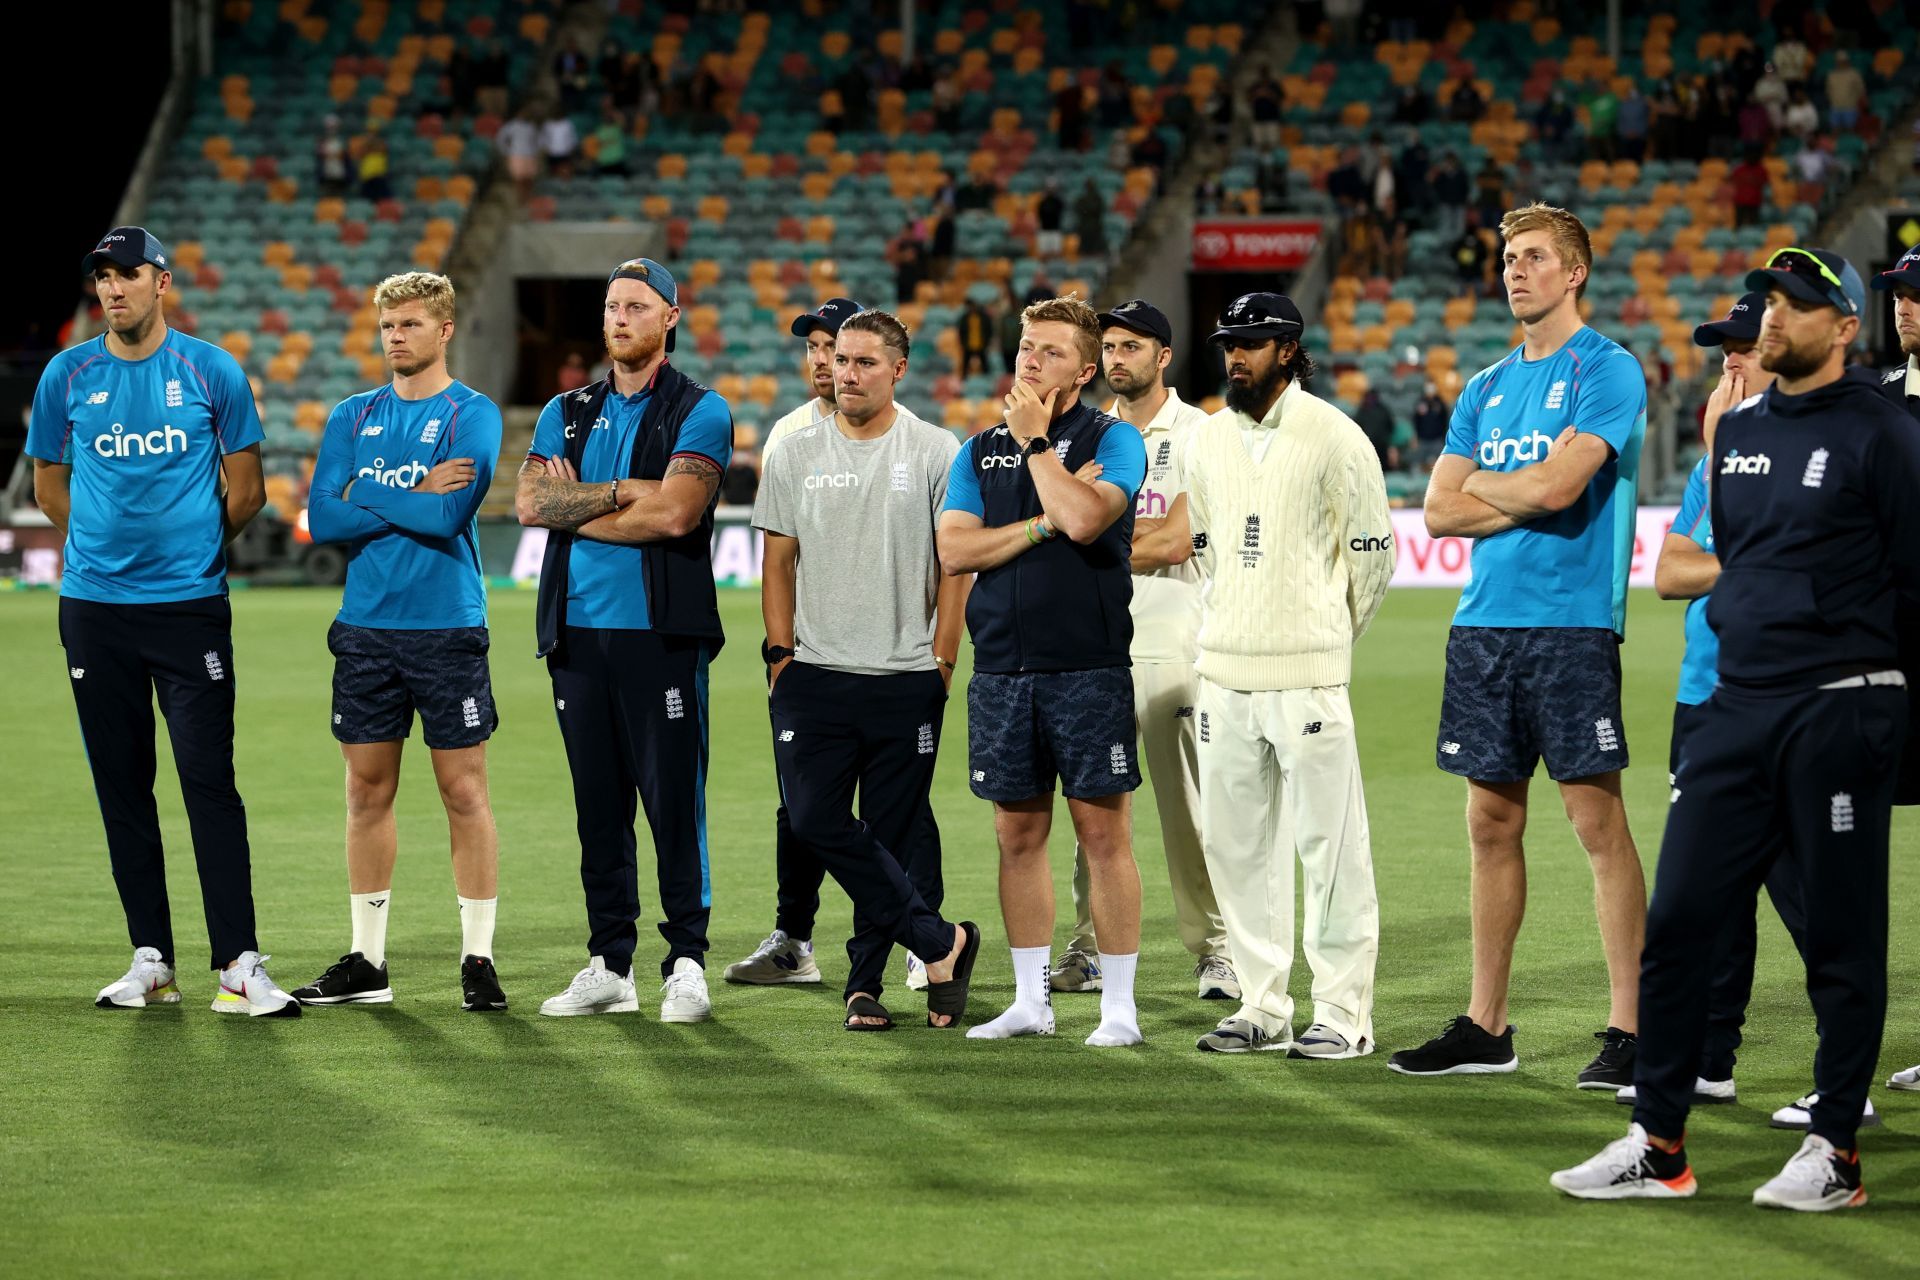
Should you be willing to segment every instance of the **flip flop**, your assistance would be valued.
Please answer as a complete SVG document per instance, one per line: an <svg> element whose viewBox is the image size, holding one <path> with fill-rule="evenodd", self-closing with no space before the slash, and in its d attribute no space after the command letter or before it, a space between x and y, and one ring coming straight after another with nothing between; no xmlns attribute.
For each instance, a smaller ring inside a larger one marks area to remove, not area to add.
<svg viewBox="0 0 1920 1280"><path fill-rule="evenodd" d="M979 926L971 921L963 921L957 927L966 933L966 940L956 960L952 979L942 982L929 982L926 992L929 1028L948 1029L958 1027L967 1005L971 976L980 950L982 934ZM950 1021L943 1026L932 1021L934 1015L948 1016Z"/></svg>
<svg viewBox="0 0 1920 1280"><path fill-rule="evenodd" d="M863 993L853 997L847 1004L847 1018L843 1028L850 1032L880 1032L892 1030L895 1025L888 1010L876 999ZM876 1025L855 1021L856 1018L877 1018L886 1019L883 1023Z"/></svg>

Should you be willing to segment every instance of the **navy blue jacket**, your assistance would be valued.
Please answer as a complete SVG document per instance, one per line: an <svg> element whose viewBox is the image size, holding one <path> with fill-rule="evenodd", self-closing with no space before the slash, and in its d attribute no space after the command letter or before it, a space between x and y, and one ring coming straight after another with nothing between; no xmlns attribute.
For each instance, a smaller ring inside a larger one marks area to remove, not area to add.
<svg viewBox="0 0 1920 1280"><path fill-rule="evenodd" d="M1046 672L1130 666L1132 581L1130 555L1134 510L1130 501L1114 524L1087 545L1078 544L1063 535L1034 546L1005 564L978 574L967 604L967 622L975 649L974 670L989 673ZM980 487L986 527L1002 527L1043 515L1043 508L1016 441L1004 426L979 433L962 446ZM1133 428L1083 403L1057 418L1048 430L1069 474L1093 459L1104 434L1113 427Z"/></svg>
<svg viewBox="0 0 1920 1280"><path fill-rule="evenodd" d="M1880 393L1877 374L1852 369L1835 383L1792 397L1776 387L1740 403L1721 419L1710 472L1712 521L1722 572L1709 599L1708 616L1720 639L1719 678L1732 686L1764 691L1801 690L1850 676L1900 665L1899 614L1920 592L1920 442L1913 419Z"/></svg>

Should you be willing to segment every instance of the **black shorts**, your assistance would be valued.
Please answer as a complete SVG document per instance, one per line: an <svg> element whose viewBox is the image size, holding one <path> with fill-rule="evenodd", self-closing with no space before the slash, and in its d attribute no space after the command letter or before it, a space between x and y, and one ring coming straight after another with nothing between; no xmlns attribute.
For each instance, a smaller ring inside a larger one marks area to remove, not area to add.
<svg viewBox="0 0 1920 1280"><path fill-rule="evenodd" d="M1490 628L1454 626L1450 632L1436 761L1441 770L1481 782L1514 782L1530 778L1543 758L1554 781L1569 781L1622 769L1628 765L1628 749L1621 712L1621 674L1618 637L1605 628Z"/></svg>
<svg viewBox="0 0 1920 1280"><path fill-rule="evenodd" d="M498 725L488 666L489 633L486 627L417 630L365 628L335 621L328 634L328 648L334 656L332 723L334 737L343 743L356 744L402 740L410 735L414 712L418 710L427 747L439 750L467 748L488 740Z"/></svg>
<svg viewBox="0 0 1920 1280"><path fill-rule="evenodd" d="M1057 777L1068 798L1090 799L1134 791L1142 784L1137 754L1131 670L1123 666L1081 671L1006 674L974 673L968 687L970 789L979 797L1004 804L1052 792Z"/></svg>

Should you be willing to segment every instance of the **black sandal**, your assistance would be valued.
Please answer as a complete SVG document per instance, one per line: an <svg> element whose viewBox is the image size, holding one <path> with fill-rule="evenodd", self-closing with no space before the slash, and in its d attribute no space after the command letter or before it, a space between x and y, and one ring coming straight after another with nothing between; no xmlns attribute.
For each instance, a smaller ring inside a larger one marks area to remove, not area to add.
<svg viewBox="0 0 1920 1280"><path fill-rule="evenodd" d="M928 1026L937 1029L957 1028L966 1009L972 972L981 946L982 935L979 925L965 920L956 927L966 932L966 940L955 963L953 977L945 982L929 982L926 992L927 998ZM951 1019L943 1025L933 1021L934 1015L942 1015Z"/></svg>
<svg viewBox="0 0 1920 1280"><path fill-rule="evenodd" d="M847 1018L844 1024L844 1029L851 1032L881 1032L893 1029L894 1023L889 1012L877 999L862 993L851 998L847 1005ZM856 1021L857 1018L877 1018L885 1020L877 1025Z"/></svg>

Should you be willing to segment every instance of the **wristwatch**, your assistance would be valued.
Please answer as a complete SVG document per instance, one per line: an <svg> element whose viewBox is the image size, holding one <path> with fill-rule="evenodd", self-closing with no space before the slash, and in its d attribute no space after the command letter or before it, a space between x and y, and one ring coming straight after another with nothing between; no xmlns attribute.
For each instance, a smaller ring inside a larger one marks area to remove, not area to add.
<svg viewBox="0 0 1920 1280"><path fill-rule="evenodd" d="M1028 457L1051 450L1053 445L1050 439L1043 434L1030 437L1023 450L1023 456Z"/></svg>
<svg viewBox="0 0 1920 1280"><path fill-rule="evenodd" d="M781 661L795 657L796 653L794 648L774 645L763 639L761 654L764 663L769 666Z"/></svg>

